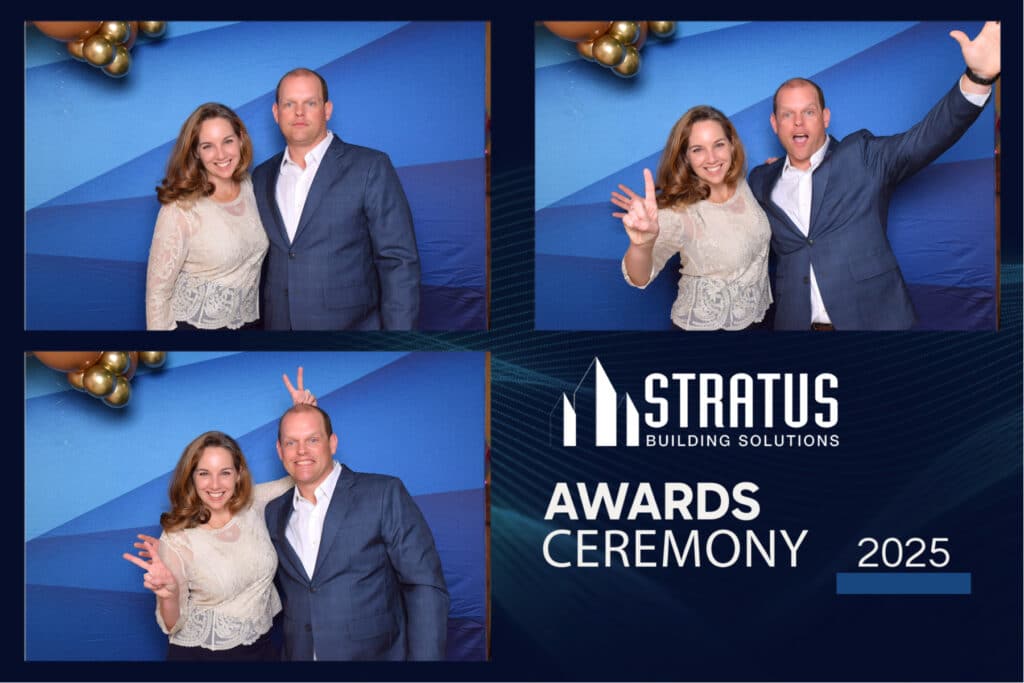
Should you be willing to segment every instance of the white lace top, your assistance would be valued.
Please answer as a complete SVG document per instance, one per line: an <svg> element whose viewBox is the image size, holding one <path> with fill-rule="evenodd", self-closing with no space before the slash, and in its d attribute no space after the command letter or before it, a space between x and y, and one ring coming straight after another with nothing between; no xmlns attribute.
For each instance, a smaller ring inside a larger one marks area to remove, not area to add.
<svg viewBox="0 0 1024 683"><path fill-rule="evenodd" d="M156 619L163 632L169 635L170 643L185 647L202 647L212 650L223 650L252 643L271 629L273 617L283 609L278 593L273 583L278 561L264 521L264 510L267 503L291 488L294 483L290 476L255 486L253 505L237 514L224 527L215 530L194 528L162 533L158 549L161 559L175 576L179 586L179 617L173 628L167 629L157 605Z"/></svg>
<svg viewBox="0 0 1024 683"><path fill-rule="evenodd" d="M236 328L259 318L259 282L261 266L269 244L258 214L251 179L247 178L242 182L238 198L223 204L207 197L163 205L159 211L149 255L146 291L146 317L148 330L171 330L177 328L176 321L184 321L201 329Z"/></svg>
<svg viewBox="0 0 1024 683"><path fill-rule="evenodd" d="M658 216L660 230L654 246L652 269L649 284L662 269L671 256L678 252L682 256L677 297L671 309L671 320L685 330L742 329L762 320L772 299L768 275L770 228L767 217L742 179L731 198L720 205L706 200L679 209L659 209ZM630 280L623 258L622 271L628 284L644 289Z"/></svg>

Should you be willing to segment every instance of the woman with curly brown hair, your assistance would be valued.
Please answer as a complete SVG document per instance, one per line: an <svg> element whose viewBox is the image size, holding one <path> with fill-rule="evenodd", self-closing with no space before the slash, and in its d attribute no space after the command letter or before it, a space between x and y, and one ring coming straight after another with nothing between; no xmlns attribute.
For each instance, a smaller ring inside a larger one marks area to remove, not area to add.
<svg viewBox="0 0 1024 683"><path fill-rule="evenodd" d="M768 277L770 227L766 216L745 182L745 152L732 122L717 109L702 104L687 111L672 128L658 167L657 185L649 169L644 169L645 191L643 198L621 183L622 193L612 191L611 202L624 211L612 213L622 221L631 243L622 261L622 272L629 285L644 289L662 269L671 256L679 252L681 263L678 294L670 313L674 326L686 330L738 330L759 326L772 300Z"/></svg>
<svg viewBox="0 0 1024 683"><path fill-rule="evenodd" d="M232 109L217 103L206 103L197 108L184 123L170 157L165 177L156 192L161 206L154 231L147 270L146 317L148 330L248 328L257 327L259 316L259 276L269 243L258 214L249 171L253 158L252 144L243 122Z"/></svg>
<svg viewBox="0 0 1024 683"><path fill-rule="evenodd" d="M156 616L158 625L169 638L167 660L242 661L278 660L279 656L270 634L274 616L283 609L274 581L278 560L263 517L266 504L295 486L290 476L255 486L242 450L234 439L221 431L208 431L191 440L178 460L169 487L170 509L159 517L163 532L159 540L140 533L139 558L126 552L122 557L145 570L143 585L157 597ZM316 405L316 397L303 388L302 368L299 369L297 390L285 375L284 381L294 403Z"/></svg>

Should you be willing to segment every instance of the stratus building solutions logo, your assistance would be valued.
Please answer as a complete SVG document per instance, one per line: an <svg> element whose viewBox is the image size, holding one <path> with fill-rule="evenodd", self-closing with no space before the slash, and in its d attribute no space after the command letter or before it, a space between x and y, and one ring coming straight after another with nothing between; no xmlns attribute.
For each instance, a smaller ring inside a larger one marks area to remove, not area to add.
<svg viewBox="0 0 1024 683"><path fill-rule="evenodd" d="M618 408L617 393L599 360L596 356L578 386L577 391L591 369L594 368L595 398L595 445L603 447L617 446ZM562 398L563 434L563 447L575 447L577 443L575 401L576 393L574 390L572 403L563 391ZM639 446L639 412L627 392L624 398L626 417L626 446Z"/></svg>
<svg viewBox="0 0 1024 683"><path fill-rule="evenodd" d="M560 399L563 447L577 447L577 395L592 369L594 386L594 445L598 447L619 447L620 404L623 408L624 437L621 444L627 447L714 447L736 445L743 447L834 447L839 445L838 435L828 431L836 427L839 421L838 378L831 373L793 373L771 372L722 374L689 372L651 373L644 378L644 395L639 404L626 391L620 402L619 394L598 358L594 358L570 397L563 392Z"/></svg>

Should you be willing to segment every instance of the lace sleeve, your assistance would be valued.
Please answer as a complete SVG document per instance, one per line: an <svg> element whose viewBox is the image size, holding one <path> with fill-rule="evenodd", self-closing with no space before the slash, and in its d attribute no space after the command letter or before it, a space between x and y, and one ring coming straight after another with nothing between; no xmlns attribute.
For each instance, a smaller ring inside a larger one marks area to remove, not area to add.
<svg viewBox="0 0 1024 683"><path fill-rule="evenodd" d="M179 616L174 626L168 630L161 614L159 604L156 609L156 619L159 626L165 634L172 635L182 629L188 618L189 600L189 587L186 569L186 556L191 557L191 553L184 549L176 547L165 531L159 539L158 553L161 559L174 576L178 585L179 605Z"/></svg>
<svg viewBox="0 0 1024 683"><path fill-rule="evenodd" d="M171 302L177 277L188 252L188 241L191 233L187 212L177 203L162 206L158 215L150 250L147 271L146 294L146 318L148 330L173 330L176 326L171 311Z"/></svg>
<svg viewBox="0 0 1024 683"><path fill-rule="evenodd" d="M259 509L264 508L268 502L282 495L294 486L294 481L291 476L286 476L280 479L256 485L254 488L254 505Z"/></svg>

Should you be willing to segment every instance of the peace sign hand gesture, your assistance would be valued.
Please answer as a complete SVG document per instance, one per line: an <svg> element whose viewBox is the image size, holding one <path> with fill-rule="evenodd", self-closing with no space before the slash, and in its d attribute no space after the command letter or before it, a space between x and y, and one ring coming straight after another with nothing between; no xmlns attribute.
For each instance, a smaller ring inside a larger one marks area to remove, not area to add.
<svg viewBox="0 0 1024 683"><path fill-rule="evenodd" d="M658 211L654 180L650 170L645 168L643 172L644 176L644 194L642 198L625 185L618 185L624 194L612 191L611 202L625 212L613 212L613 216L621 219L632 244L640 247L652 246L660 231L658 220Z"/></svg>
<svg viewBox="0 0 1024 683"><path fill-rule="evenodd" d="M306 404L316 406L317 402L316 398L309 390L304 388L303 381L303 367L299 366L297 370L297 387L293 386L287 374L282 375L284 383L293 401L293 405Z"/></svg>
<svg viewBox="0 0 1024 683"><path fill-rule="evenodd" d="M178 593L178 585L172 573L162 561L157 551L159 543L159 539L143 534L137 534L142 542L135 542L134 547L140 549L138 558L130 553L124 553L122 557L145 570L144 578L144 587L154 592L157 597L163 599L177 599Z"/></svg>

